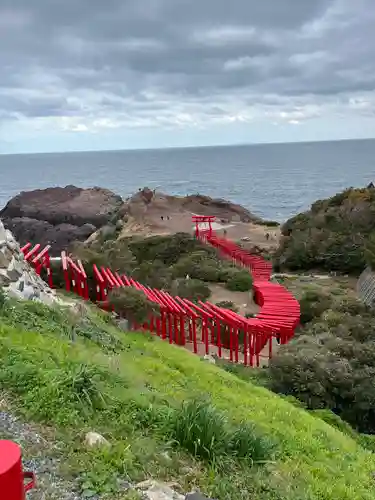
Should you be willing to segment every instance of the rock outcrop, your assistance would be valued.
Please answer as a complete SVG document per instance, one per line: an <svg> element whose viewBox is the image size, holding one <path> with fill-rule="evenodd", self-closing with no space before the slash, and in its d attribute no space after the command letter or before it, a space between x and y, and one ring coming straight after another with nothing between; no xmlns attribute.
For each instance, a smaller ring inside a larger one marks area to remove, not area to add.
<svg viewBox="0 0 375 500"><path fill-rule="evenodd" d="M185 196L172 196L161 192L153 191L146 187L140 190L127 200L124 206L124 212L136 218L147 213L149 217L153 211L158 215L162 212L166 214L177 211L197 214L202 215L212 215L227 222L258 222L261 220L253 214L247 209L242 206L226 200L213 198L200 194Z"/></svg>
<svg viewBox="0 0 375 500"><path fill-rule="evenodd" d="M6 228L11 230L21 245L29 241L43 245L51 244L53 251L57 253L66 248L74 241L84 241L99 228L111 222L116 221L123 206L123 201L121 197L106 189L98 188L83 189L73 186L66 186L26 192L22 192L10 200L0 214Z"/></svg>
<svg viewBox="0 0 375 500"><path fill-rule="evenodd" d="M61 302L56 295L40 277L35 272L24 259L24 257L17 242L10 231L5 229L3 224L0 221L0 288L8 295L20 299L40 301L48 305Z"/></svg>

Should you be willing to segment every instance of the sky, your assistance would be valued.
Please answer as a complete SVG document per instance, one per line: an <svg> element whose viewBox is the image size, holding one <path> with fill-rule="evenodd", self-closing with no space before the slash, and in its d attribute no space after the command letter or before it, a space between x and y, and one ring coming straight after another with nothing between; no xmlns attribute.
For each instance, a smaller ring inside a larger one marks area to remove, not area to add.
<svg viewBox="0 0 375 500"><path fill-rule="evenodd" d="M191 146L222 144L327 140L375 137L375 0L42 0L0 0L0 153L37 152Z"/></svg>

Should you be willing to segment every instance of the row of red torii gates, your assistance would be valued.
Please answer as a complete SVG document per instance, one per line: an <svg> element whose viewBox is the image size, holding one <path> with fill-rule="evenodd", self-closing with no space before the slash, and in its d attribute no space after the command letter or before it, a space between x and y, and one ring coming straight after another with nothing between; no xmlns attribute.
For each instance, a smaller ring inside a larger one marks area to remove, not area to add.
<svg viewBox="0 0 375 500"><path fill-rule="evenodd" d="M133 287L141 291L152 301L159 305L161 315L150 317L148 322L142 325L131 325L132 329L147 330L172 343L189 347L196 354L213 354L231 361L251 366L260 366L263 358L272 358L273 338L280 343L287 343L293 335L300 318L300 307L298 302L284 287L271 281L272 264L261 257L252 255L228 239L220 237L213 231L212 224L217 219L213 216L201 216L193 215L192 220L195 225L195 235L199 240L216 248L221 257L232 260L236 265L248 269L253 278L253 293L255 302L260 306L260 311L255 318L246 318L230 310L219 307L209 301L195 303L186 299L174 296L163 290L153 289L138 282L118 270L114 271L107 267L93 266L95 290L91 288L83 263L62 251L60 260L65 280L65 289L80 296L85 300L92 300L102 307L109 309L108 294L112 289L124 287ZM26 260L35 268L38 275L44 270L49 285L53 288L53 279L51 269L50 247L33 246L29 243L22 248Z"/></svg>

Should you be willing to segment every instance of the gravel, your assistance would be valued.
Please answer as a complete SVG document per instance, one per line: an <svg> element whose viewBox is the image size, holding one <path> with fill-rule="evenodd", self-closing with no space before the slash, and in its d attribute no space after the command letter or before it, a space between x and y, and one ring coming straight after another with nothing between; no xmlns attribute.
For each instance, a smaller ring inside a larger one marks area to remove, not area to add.
<svg viewBox="0 0 375 500"><path fill-rule="evenodd" d="M11 413L7 411L0 411L0 437L11 440L19 444L22 448L24 456L23 462L24 470L34 472L37 479L37 488L30 491L27 495L27 500L85 500L77 491L77 488L74 482L66 479L59 474L60 466L60 459L53 455L52 451L58 449L58 444L50 442L40 435L32 425L23 422ZM90 500L98 500L98 496L93 496Z"/></svg>

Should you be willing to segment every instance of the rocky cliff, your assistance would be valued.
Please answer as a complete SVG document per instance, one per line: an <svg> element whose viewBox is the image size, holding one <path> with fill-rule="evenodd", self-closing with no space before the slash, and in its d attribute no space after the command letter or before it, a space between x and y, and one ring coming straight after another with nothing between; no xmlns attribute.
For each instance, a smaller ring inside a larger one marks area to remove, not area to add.
<svg viewBox="0 0 375 500"><path fill-rule="evenodd" d="M21 193L10 200L4 209L0 211L0 216L6 228L12 231L18 241L23 244L29 241L43 245L51 244L54 252L58 253L68 247L72 241L84 241L99 228L116 219L123 204L122 198L108 190L99 188L84 189L72 186L58 187Z"/></svg>

